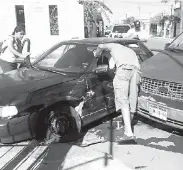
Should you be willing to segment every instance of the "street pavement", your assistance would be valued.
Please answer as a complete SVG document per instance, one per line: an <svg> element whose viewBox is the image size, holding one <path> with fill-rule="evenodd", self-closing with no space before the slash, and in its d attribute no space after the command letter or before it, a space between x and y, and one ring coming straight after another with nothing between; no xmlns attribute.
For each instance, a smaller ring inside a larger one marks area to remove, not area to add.
<svg viewBox="0 0 183 170"><path fill-rule="evenodd" d="M49 169L55 170L64 169L71 170L69 169L79 170L86 169L90 170L95 169L101 170L103 169L128 170L129 168L133 169L154 170L182 170L183 150L183 133L177 130L143 118L138 116L138 122L134 128L134 132L137 138L136 140L137 144L131 144L119 145L114 141L123 134L123 129L120 121L114 121L112 125L116 128L110 131L110 122L104 122L101 124L94 124L90 127L85 129L85 134L81 140L65 144L58 144L42 145L38 142L34 140L25 141L16 144L8 145L0 144L0 170L42 170ZM150 48L156 48L160 47L157 41L159 42L159 38L154 38L149 40L146 45ZM165 42L170 40L169 39L160 43L163 50ZM110 137L112 133L113 138Z"/></svg>
<svg viewBox="0 0 183 170"><path fill-rule="evenodd" d="M134 131L137 138L136 140L136 144L130 144L119 145L116 142L111 142L110 134L110 122L105 122L99 125L98 124L92 125L91 129L88 129L81 142L76 142L64 144L60 144L42 145L34 140L27 141L11 145L5 145L1 144L0 151L0 170L27 170L25 169L34 170L51 170L65 169L84 170L86 169L91 170L96 169L100 170L105 169L128 170L133 169L156 170L182 170L183 150L182 144L183 142L183 134L179 131L152 121L139 117L138 122L135 126ZM123 130L122 126L117 127L117 123L115 120L113 124L115 128L112 132L114 141L117 137L122 135ZM112 155L114 159L111 159Z"/></svg>
<svg viewBox="0 0 183 170"><path fill-rule="evenodd" d="M144 43L149 49L158 49L163 50L165 46L166 43L169 43L173 41L173 38L168 38L156 37L152 37L148 39L148 41Z"/></svg>
<svg viewBox="0 0 183 170"><path fill-rule="evenodd" d="M183 149L182 145L183 141L183 133L177 129L173 129L164 125L139 117L139 122L135 125L134 132L136 136L136 140L137 144L131 144L119 145L116 143L113 144L113 154L114 158L120 159L128 166L133 169L157 170L161 169L172 170L182 170ZM101 144L88 146L90 147L88 148L97 149L104 152L108 151L109 154L110 148L110 142ZM108 137L110 132L105 128L110 125L103 124L95 128L98 132L97 135L102 136ZM118 137L122 131L120 130L115 130L113 136Z"/></svg>

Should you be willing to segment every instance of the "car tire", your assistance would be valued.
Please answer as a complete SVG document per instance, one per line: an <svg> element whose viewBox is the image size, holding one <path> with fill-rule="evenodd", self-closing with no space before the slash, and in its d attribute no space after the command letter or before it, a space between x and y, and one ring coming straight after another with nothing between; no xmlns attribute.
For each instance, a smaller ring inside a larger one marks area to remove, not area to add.
<svg viewBox="0 0 183 170"><path fill-rule="evenodd" d="M62 143L67 142L71 142L76 140L79 138L81 130L81 119L79 115L75 110L73 107L66 105L62 105L58 107L55 107L49 111L48 115L47 115L45 123L46 123L45 138L47 144L50 143L56 143L60 142Z"/></svg>

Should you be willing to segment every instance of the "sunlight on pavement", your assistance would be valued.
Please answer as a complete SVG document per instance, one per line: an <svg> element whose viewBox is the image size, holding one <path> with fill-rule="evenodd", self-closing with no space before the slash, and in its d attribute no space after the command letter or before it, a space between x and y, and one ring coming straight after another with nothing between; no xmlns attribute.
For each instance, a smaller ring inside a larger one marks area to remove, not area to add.
<svg viewBox="0 0 183 170"><path fill-rule="evenodd" d="M172 142L166 141L161 141L157 143L153 142L149 143L155 145L160 145L164 147L174 146L176 145Z"/></svg>

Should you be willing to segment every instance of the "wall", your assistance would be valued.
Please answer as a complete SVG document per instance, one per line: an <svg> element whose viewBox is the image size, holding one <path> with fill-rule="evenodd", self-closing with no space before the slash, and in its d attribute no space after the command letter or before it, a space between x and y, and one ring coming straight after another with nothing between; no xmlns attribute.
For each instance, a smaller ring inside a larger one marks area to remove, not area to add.
<svg viewBox="0 0 183 170"><path fill-rule="evenodd" d="M0 40L4 39L13 32L13 30L16 25L15 5L24 5L24 10L26 30L26 37L31 38L31 49L32 57L40 53L55 43L75 37L84 38L84 25L83 6L78 3L77 0L19 0L6 0L0 7L0 22L2 23L0 29ZM57 5L58 13L59 35L50 35L49 11L49 5Z"/></svg>

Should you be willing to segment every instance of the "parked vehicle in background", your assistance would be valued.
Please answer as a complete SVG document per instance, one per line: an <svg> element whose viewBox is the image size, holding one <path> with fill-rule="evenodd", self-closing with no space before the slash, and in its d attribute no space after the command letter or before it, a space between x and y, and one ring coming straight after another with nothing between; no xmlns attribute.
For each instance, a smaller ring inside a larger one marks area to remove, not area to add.
<svg viewBox="0 0 183 170"><path fill-rule="evenodd" d="M150 58L153 54L143 43L137 40L129 40L109 38L90 38L82 40L70 40L59 43L52 47L38 58L33 64L30 64L30 60L27 60L27 67L22 68L0 75L0 143L12 143L36 137L42 137L47 140L64 141L74 129L75 134L79 134L82 126L104 117L110 114L115 114L115 109L113 87L113 81L115 69L109 68L109 63L108 58L104 55L110 55L110 53L103 53L100 58L95 58L92 51L97 48L98 44L115 42L127 46L135 51L139 59L140 63Z"/></svg>
<svg viewBox="0 0 183 170"><path fill-rule="evenodd" d="M125 35L131 27L129 24L122 24L120 25L114 25L110 34L109 35L110 38L123 38L124 35L125 37Z"/></svg>
<svg viewBox="0 0 183 170"><path fill-rule="evenodd" d="M140 96L138 102L138 113L145 117L153 120L176 128L183 129L183 33L176 38L172 42L165 45L165 49L161 51L155 55L150 59L142 64L142 82L140 92Z"/></svg>
<svg viewBox="0 0 183 170"><path fill-rule="evenodd" d="M107 37L108 37L111 32L113 27L111 26L106 26L105 30L104 31L104 36Z"/></svg>
<svg viewBox="0 0 183 170"><path fill-rule="evenodd" d="M105 37L108 37L111 32L111 30L105 30Z"/></svg>

